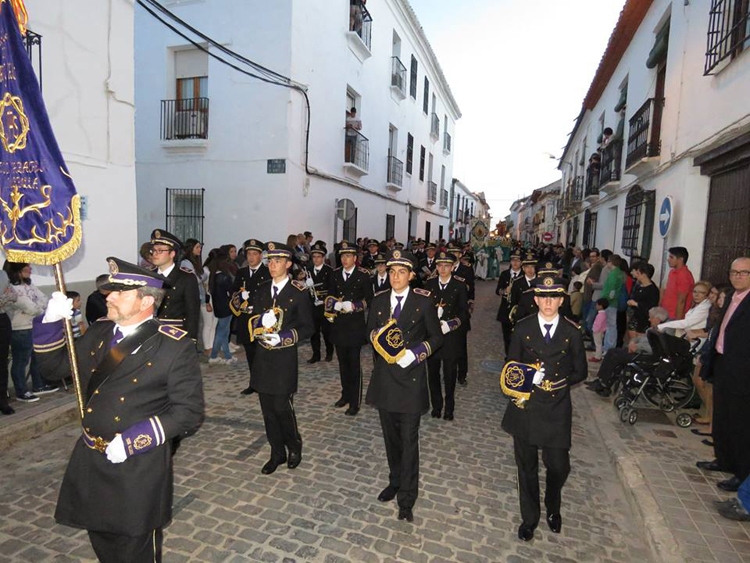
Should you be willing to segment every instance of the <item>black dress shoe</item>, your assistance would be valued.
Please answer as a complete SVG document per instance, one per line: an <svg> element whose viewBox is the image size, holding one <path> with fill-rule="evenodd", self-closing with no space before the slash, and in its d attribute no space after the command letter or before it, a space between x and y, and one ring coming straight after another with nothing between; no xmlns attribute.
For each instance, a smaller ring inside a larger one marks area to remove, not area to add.
<svg viewBox="0 0 750 563"><path fill-rule="evenodd" d="M267 475L274 473L278 466L286 462L286 459L280 460L278 461L272 458L262 467L261 472L262 474Z"/></svg>
<svg viewBox="0 0 750 563"><path fill-rule="evenodd" d="M389 502L395 498L399 489L390 485L383 489L376 499L381 502Z"/></svg>
<svg viewBox="0 0 750 563"><path fill-rule="evenodd" d="M547 522L550 529L553 533L560 533L561 529L562 522L560 514L547 514Z"/></svg>
<svg viewBox="0 0 750 563"><path fill-rule="evenodd" d="M527 542L531 541L534 536L534 529L530 526L523 524L522 523L518 530L518 536L522 541Z"/></svg>
<svg viewBox="0 0 750 563"><path fill-rule="evenodd" d="M717 483L717 486L721 489L728 492L738 492L739 487L743 482L735 476L734 476L729 479Z"/></svg>
<svg viewBox="0 0 750 563"><path fill-rule="evenodd" d="M609 397L611 394L611 390L608 388L603 387L602 389L598 389L596 390L596 394L602 397Z"/></svg>
<svg viewBox="0 0 750 563"><path fill-rule="evenodd" d="M431 412L431 416L434 418L441 418L441 411L437 410L432 410Z"/></svg>
<svg viewBox="0 0 750 563"><path fill-rule="evenodd" d="M320 361L320 356L312 356L307 362L308 364L312 364L316 363Z"/></svg>
<svg viewBox="0 0 750 563"><path fill-rule="evenodd" d="M444 420L448 421L452 421L454 420L454 416L453 413L445 413L445 415L443 417Z"/></svg>
<svg viewBox="0 0 750 563"><path fill-rule="evenodd" d="M333 357L333 353L327 353L325 357L325 361L328 362L332 361Z"/></svg>
<svg viewBox="0 0 750 563"><path fill-rule="evenodd" d="M698 429L692 429L691 432L692 433L699 436L712 436L712 433L708 432L704 432Z"/></svg>
<svg viewBox="0 0 750 563"><path fill-rule="evenodd" d="M242 395L250 395L254 393L255 391L249 385L247 388L242 391L241 392Z"/></svg>
<svg viewBox="0 0 750 563"><path fill-rule="evenodd" d="M294 452L290 451L288 456L288 460L287 465L289 469L295 469L300 465L301 461L301 452Z"/></svg>
<svg viewBox="0 0 750 563"><path fill-rule="evenodd" d="M712 471L716 471L720 472L724 470L719 464L717 460L711 461L700 461L696 462L696 467L703 470Z"/></svg>
<svg viewBox="0 0 750 563"><path fill-rule="evenodd" d="M2 405L0 405L0 412L4 415L11 415L15 413L15 411L13 408L6 404Z"/></svg>
<svg viewBox="0 0 750 563"><path fill-rule="evenodd" d="M359 408L350 407L345 411L345 415L351 416L355 416L358 414L359 410Z"/></svg>
<svg viewBox="0 0 750 563"><path fill-rule="evenodd" d="M467 385L467 381L466 378L460 378L456 381L462 386L466 386Z"/></svg>
<svg viewBox="0 0 750 563"><path fill-rule="evenodd" d="M348 403L348 401L346 399L342 398L337 401L336 402L334 405L336 408L341 408L347 405Z"/></svg>
<svg viewBox="0 0 750 563"><path fill-rule="evenodd" d="M738 521L743 521L747 522L750 521L750 514L740 503L735 497L728 502L718 506L718 511L720 515L728 519Z"/></svg>
<svg viewBox="0 0 750 563"><path fill-rule="evenodd" d="M712 447L714 446L714 442L708 439L704 439L700 442L703 444Z"/></svg>
<svg viewBox="0 0 750 563"><path fill-rule="evenodd" d="M412 509L408 508L401 507L399 509L398 520L404 520L411 523L414 519Z"/></svg>

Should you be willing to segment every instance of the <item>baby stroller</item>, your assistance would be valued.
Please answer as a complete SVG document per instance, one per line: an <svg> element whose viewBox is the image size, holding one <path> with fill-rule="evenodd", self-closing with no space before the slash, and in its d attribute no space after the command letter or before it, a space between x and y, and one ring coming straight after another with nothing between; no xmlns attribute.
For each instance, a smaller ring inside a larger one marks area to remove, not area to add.
<svg viewBox="0 0 750 563"><path fill-rule="evenodd" d="M691 376L694 368L693 359L697 352L700 343L692 344L688 341L650 328L646 334L652 350L652 355L640 354L624 367L619 378L619 395L613 403L618 410L620 420L634 425L638 418L638 411L634 405L641 396L649 403L667 414L688 405L693 399L696 392ZM692 417L687 413L681 413L675 422L681 427L689 427L692 423Z"/></svg>

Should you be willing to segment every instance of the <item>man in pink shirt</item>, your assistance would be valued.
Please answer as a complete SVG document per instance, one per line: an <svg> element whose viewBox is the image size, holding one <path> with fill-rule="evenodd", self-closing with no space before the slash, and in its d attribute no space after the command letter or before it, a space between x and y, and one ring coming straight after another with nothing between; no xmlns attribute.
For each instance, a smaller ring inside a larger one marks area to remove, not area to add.
<svg viewBox="0 0 750 563"><path fill-rule="evenodd" d="M679 320L684 318L686 312L692 304L692 290L694 283L694 279L692 274L686 265L689 255L687 249L683 247L673 247L669 249L668 262L671 269L668 278L667 285L664 291L662 298L661 306L667 310L670 320Z"/></svg>
<svg viewBox="0 0 750 563"><path fill-rule="evenodd" d="M697 467L707 470L733 473L731 478L716 484L719 488L732 492L737 491L740 485L750 474L750 410L747 406L750 402L750 348L747 344L750 326L750 257L741 257L733 261L728 276L735 291L727 296L721 322L711 330L710 338L701 359L703 364L701 377L710 380L713 385L713 414L712 429L716 460L699 462Z"/></svg>

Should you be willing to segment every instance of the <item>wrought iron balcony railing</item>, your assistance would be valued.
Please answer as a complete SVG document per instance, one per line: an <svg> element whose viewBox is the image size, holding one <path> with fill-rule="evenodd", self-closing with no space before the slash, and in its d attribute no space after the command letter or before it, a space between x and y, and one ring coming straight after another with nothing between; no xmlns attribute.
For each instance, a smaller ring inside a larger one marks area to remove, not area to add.
<svg viewBox="0 0 750 563"><path fill-rule="evenodd" d="M430 181L428 183L428 195L427 199L428 203L436 203L437 199L437 183Z"/></svg>
<svg viewBox="0 0 750 563"><path fill-rule="evenodd" d="M365 171L369 171L369 140L357 130L351 127L346 127L346 134L344 162L352 164Z"/></svg>
<svg viewBox="0 0 750 563"><path fill-rule="evenodd" d="M661 144L660 137L661 117L664 99L649 98L629 121L629 132L626 161L626 167L629 167L643 158L659 156Z"/></svg>
<svg viewBox="0 0 750 563"><path fill-rule="evenodd" d="M393 156L389 156L387 160L388 165L387 174L387 183L402 187L403 179L403 162Z"/></svg>
<svg viewBox="0 0 750 563"><path fill-rule="evenodd" d="M607 183L620 180L621 172L622 141L618 140L609 143L602 151L600 175L600 186L606 185Z"/></svg>
<svg viewBox="0 0 750 563"><path fill-rule="evenodd" d="M372 17L362 1L363 0L356 0L350 4L350 26L349 31L356 33L360 38L369 51L371 47Z"/></svg>
<svg viewBox="0 0 750 563"><path fill-rule="evenodd" d="M583 176L576 176L571 184L570 190L568 194L569 202L574 203L580 202L583 200L584 184L584 180Z"/></svg>
<svg viewBox="0 0 750 563"><path fill-rule="evenodd" d="M433 112L431 115L431 135L436 141L439 137L440 121L436 113Z"/></svg>
<svg viewBox="0 0 750 563"><path fill-rule="evenodd" d="M404 98L406 95L406 68L402 63L398 57L394 56L393 55L392 59L391 86L395 87L402 95Z"/></svg>
<svg viewBox="0 0 750 563"><path fill-rule="evenodd" d="M32 66L37 74L40 90L42 90L43 83L42 76L42 36L27 28L25 37L23 39L25 48L32 63Z"/></svg>
<svg viewBox="0 0 750 563"><path fill-rule="evenodd" d="M161 100L161 140L198 139L208 139L209 98L186 98L188 99Z"/></svg>
<svg viewBox="0 0 750 563"><path fill-rule="evenodd" d="M448 204L448 190L444 189L440 189L440 207L443 208L447 208Z"/></svg>
<svg viewBox="0 0 750 563"><path fill-rule="evenodd" d="M446 132L444 136L444 151L449 154L451 152L452 146L452 138L450 134Z"/></svg>
<svg viewBox="0 0 750 563"><path fill-rule="evenodd" d="M587 170L586 175L586 181L585 188L584 197L588 197L594 195L598 195L599 192L600 168L598 164L596 165L590 165Z"/></svg>

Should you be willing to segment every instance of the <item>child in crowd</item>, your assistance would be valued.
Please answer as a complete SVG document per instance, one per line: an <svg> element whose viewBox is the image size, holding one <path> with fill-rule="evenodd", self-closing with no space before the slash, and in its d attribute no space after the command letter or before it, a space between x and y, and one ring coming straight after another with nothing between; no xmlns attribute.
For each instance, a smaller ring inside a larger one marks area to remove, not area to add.
<svg viewBox="0 0 750 563"><path fill-rule="evenodd" d="M574 289L570 296L570 302L571 310L573 314L573 321L574 319L577 323L581 317L583 302L583 296L582 289L583 285L581 281L576 281L573 285Z"/></svg>
<svg viewBox="0 0 750 563"><path fill-rule="evenodd" d="M597 313L593 325L593 337L595 345L595 352L594 356L589 358L589 361L596 362L600 362L602 358L602 349L604 337L607 328L606 315L606 310L610 304L607 298L601 298L596 301L596 307Z"/></svg>
<svg viewBox="0 0 750 563"><path fill-rule="evenodd" d="M80 338L85 332L86 328L83 322L81 310L81 298L79 293L75 291L67 291L66 294L67 298L72 299L73 313L71 320L72 331L74 339Z"/></svg>

